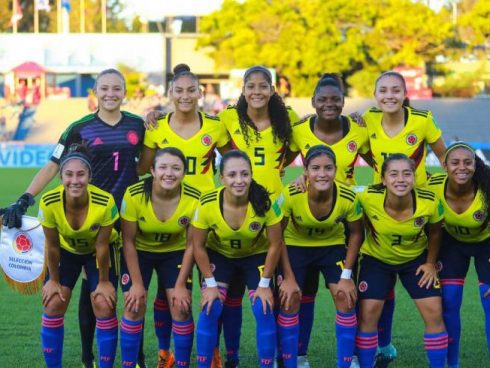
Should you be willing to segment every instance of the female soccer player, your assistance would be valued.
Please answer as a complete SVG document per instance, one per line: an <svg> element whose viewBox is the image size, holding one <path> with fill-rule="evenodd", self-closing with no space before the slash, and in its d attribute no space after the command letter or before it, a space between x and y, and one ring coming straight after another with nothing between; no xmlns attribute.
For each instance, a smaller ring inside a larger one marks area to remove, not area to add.
<svg viewBox="0 0 490 368"><path fill-rule="evenodd" d="M272 310L273 298L270 281L279 259L283 242L280 223L282 218L281 210L276 203L272 204L267 191L252 178L252 167L249 157L242 151L232 150L223 155L220 165L220 177L224 186L202 196L191 226L191 239L195 259L205 280L205 287L202 292L201 307L197 329L197 353L198 367L210 367L211 360L216 343L218 322L222 309L221 299L225 299L228 285L236 274L241 273L249 290L253 310L257 323L257 348L260 367L272 367L276 342L275 321Z"/></svg>
<svg viewBox="0 0 490 368"><path fill-rule="evenodd" d="M379 107L369 109L363 116L367 126L369 135L369 142L374 168L374 183L379 183L381 179L379 170L385 159L394 153L404 153L415 162L416 187L426 186L427 181L427 174L425 166L427 147L429 145L442 164L444 158L445 148L441 130L437 125L430 111L415 109L409 106L406 84L402 74L390 70L380 75L375 83L374 96ZM396 349L391 343L392 322L395 302L393 289L388 294L380 321L379 329L380 333L379 338L380 348L378 352L377 362L383 367L387 366L397 355Z"/></svg>
<svg viewBox="0 0 490 368"><path fill-rule="evenodd" d="M99 361L99 367L113 367L117 344L116 292L117 280L114 268L110 267L109 243L118 241L118 234L113 228L113 224L119 218L118 210L112 195L89 183L91 178L92 168L87 154L76 146L72 150L61 158L60 169L62 185L46 193L41 200L39 212L39 220L43 227L46 240L48 273L42 293L42 302L44 309L42 320L41 335L42 347L46 365L50 367L62 367L62 357L64 330L64 315L68 307L73 288L84 266L91 294L92 308L97 319L96 326Z"/></svg>
<svg viewBox="0 0 490 368"><path fill-rule="evenodd" d="M144 146L138 168L140 174L147 173L158 148L173 147L178 147L185 155L187 162L186 182L204 192L214 189L214 169L215 147L223 154L230 148L229 137L224 126L218 117L211 116L198 110L198 102L201 97L201 92L197 76L191 72L189 67L185 64L179 64L174 69L174 75L169 92L169 96L174 105L175 112L162 115L160 113L150 114L147 119L154 123L154 118L159 118L156 129L147 131L145 135ZM171 318L169 306L165 296L165 291L160 289L154 302L155 331L159 339L159 363L162 368L172 367L174 360L173 354L170 350Z"/></svg>
<svg viewBox="0 0 490 368"><path fill-rule="evenodd" d="M304 158L310 148L316 145L325 145L331 148L335 154L337 167L335 180L346 185L355 185L354 166L360 154L369 163L370 157L366 155L369 149L367 129L354 122L351 117L342 115L344 104L344 92L342 82L337 74L327 74L322 75L316 86L312 98L312 106L316 109L316 114L293 124L293 128L291 150L300 152ZM319 272L311 267L307 274L302 296L300 314L300 326L298 367L307 367L307 354L311 332L313 326L315 297L318 290L318 284ZM305 176L301 175L297 181L297 187L306 192Z"/></svg>
<svg viewBox="0 0 490 368"><path fill-rule="evenodd" d="M305 288L305 280L308 270L313 268L321 270L332 296L337 310L336 324L337 344L337 367L349 367L352 359L357 322L355 311L356 295L356 287L351 277L353 267L356 261L362 239L361 209L355 193L347 187L334 181L336 174L336 157L332 149L324 145L316 145L309 149L304 160L304 171L308 184L306 193L298 190L294 184L284 189L282 207L284 214L283 227L287 224L284 235L292 270L301 289ZM346 250L345 224L349 231L348 245ZM279 317L279 332L282 332L281 320ZM288 368L287 359L284 358L284 365ZM296 367L296 356L294 362Z"/></svg>
<svg viewBox="0 0 490 368"><path fill-rule="evenodd" d="M425 189L415 188L415 163L404 154L391 154L384 162L381 168L382 184L370 186L358 196L364 211L367 233L361 248L361 254L358 289L360 302L359 323L356 345L361 368L372 368L378 344L378 322L387 292L392 289L397 275L417 306L425 324L424 342L431 368L444 368L447 351L448 337L443 321L440 288L435 266L440 244L443 209L435 194ZM424 229L428 227L428 236Z"/></svg>
<svg viewBox="0 0 490 368"><path fill-rule="evenodd" d="M191 259L185 264L192 264L192 248L185 250L187 229L201 193L193 187L182 182L186 168L186 158L178 148L167 147L156 152L151 170L152 176L129 187L126 191L121 209L123 246L125 260L130 276L121 278L125 303L124 316L121 323L121 348L124 367L134 367L138 354L138 346L141 338L143 319L145 314L147 292L153 271L157 272L159 283L165 288L167 300L172 300L173 292L183 258ZM170 308L173 320L175 355L175 362L178 367L189 366L194 330L190 304L185 311L171 303ZM184 293L189 301L192 297L188 289ZM191 270L184 270L188 275Z"/></svg>
<svg viewBox="0 0 490 368"><path fill-rule="evenodd" d="M121 106L126 94L126 88L124 76L116 69L106 69L97 75L94 86L94 90L98 103L98 110L71 124L62 135L48 163L38 172L25 192L7 211L3 218L4 224L10 228L21 226L22 216L34 202L34 197L39 194L58 173L61 156L66 153L71 144L84 142L87 146L92 158L92 183L98 187L111 193L119 207L127 186L136 183L138 179L136 171L136 160L143 142L144 130L144 122L140 117L121 110ZM93 354L92 349L95 326L95 320L90 299L90 291L86 282L83 278L79 304L79 320L82 343L82 361L85 367L93 368ZM144 368L144 357L141 351L139 362L140 366Z"/></svg>
<svg viewBox="0 0 490 368"><path fill-rule="evenodd" d="M448 359L448 367L453 368L459 367L459 345L461 330L460 310L462 301L464 282L472 256L479 279L481 301L485 315L485 329L487 333L487 346L490 329L490 301L488 297L490 285L490 271L487 263L490 258L490 231L488 227L489 216L488 211L490 199L490 170L476 154L473 148L464 142L456 142L448 147L443 165L447 173L435 175L429 179L428 188L434 191L441 201L444 208L445 215L442 246L439 258L439 276L441 280L443 302L444 320L449 334Z"/></svg>

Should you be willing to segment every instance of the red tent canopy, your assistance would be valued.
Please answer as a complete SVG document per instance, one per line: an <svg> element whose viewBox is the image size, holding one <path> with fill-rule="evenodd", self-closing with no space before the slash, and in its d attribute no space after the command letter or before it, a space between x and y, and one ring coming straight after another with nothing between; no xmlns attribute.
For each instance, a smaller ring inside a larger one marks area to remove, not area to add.
<svg viewBox="0 0 490 368"><path fill-rule="evenodd" d="M12 69L12 73L13 71L18 77L23 78L35 78L40 77L46 73L46 70L40 65L34 62L26 62L19 65Z"/></svg>

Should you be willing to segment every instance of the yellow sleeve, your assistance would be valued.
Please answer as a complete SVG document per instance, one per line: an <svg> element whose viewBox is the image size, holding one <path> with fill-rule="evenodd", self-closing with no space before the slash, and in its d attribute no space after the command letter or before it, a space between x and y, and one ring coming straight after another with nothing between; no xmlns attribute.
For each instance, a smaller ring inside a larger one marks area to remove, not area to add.
<svg viewBox="0 0 490 368"><path fill-rule="evenodd" d="M219 122L221 130L220 131L217 142L217 148L225 146L230 140L230 136L226 128L225 124L221 121Z"/></svg>
<svg viewBox="0 0 490 368"><path fill-rule="evenodd" d="M283 216L283 214L279 205L277 201L275 201L267 212L266 215L266 219L265 224L266 226L270 226L278 223L282 220Z"/></svg>
<svg viewBox="0 0 490 368"><path fill-rule="evenodd" d="M362 208L359 199L356 197L355 201L350 204L350 207L346 217L347 222L353 222L359 220L362 216Z"/></svg>
<svg viewBox="0 0 490 368"><path fill-rule="evenodd" d="M144 143L143 141L144 146L146 146L151 149L157 149L158 147L156 137L160 129L156 128L151 130L146 130L144 136ZM163 123L163 118L161 118L157 120L159 125Z"/></svg>
<svg viewBox="0 0 490 368"><path fill-rule="evenodd" d="M56 228L56 224L54 215L50 209L46 206L45 205L43 200L41 200L40 203L38 213L38 219L41 225L46 227L49 228Z"/></svg>
<svg viewBox="0 0 490 368"><path fill-rule="evenodd" d="M431 112L429 110L427 117L426 139L427 143L431 144L435 142L442 136L442 132L438 125L437 124Z"/></svg>
<svg viewBox="0 0 490 368"><path fill-rule="evenodd" d="M444 218L444 211L443 206L440 200L436 198L436 202L434 206L434 210L430 218L429 219L429 223L434 224L432 223L437 223L443 220Z"/></svg>
<svg viewBox="0 0 490 368"><path fill-rule="evenodd" d="M289 195L289 187L285 187L282 192L280 196L277 200L277 202L279 205L283 213L284 218L285 217L290 217L291 213L291 199Z"/></svg>
<svg viewBox="0 0 490 368"><path fill-rule="evenodd" d="M290 124L292 125L300 120L300 118L298 114L291 108L288 108L288 113L290 120Z"/></svg>
<svg viewBox="0 0 490 368"><path fill-rule="evenodd" d="M203 205L200 202L194 213L194 216L191 222L191 224L195 227L199 229L206 230L210 227L209 226L206 216L206 212Z"/></svg>
<svg viewBox="0 0 490 368"><path fill-rule="evenodd" d="M130 193L128 188L125 193L121 204L121 218L127 221L136 222L137 222L138 218L138 210L133 198Z"/></svg>
<svg viewBox="0 0 490 368"><path fill-rule="evenodd" d="M110 195L110 198L105 210L104 219L102 224L101 222L101 226L107 226L113 224L119 217L119 213L113 197L114 196Z"/></svg>

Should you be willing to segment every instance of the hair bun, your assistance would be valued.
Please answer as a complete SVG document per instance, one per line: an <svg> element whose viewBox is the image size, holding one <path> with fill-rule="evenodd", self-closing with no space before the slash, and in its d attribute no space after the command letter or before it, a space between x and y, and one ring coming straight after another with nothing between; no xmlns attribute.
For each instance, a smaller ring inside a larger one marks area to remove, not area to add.
<svg viewBox="0 0 490 368"><path fill-rule="evenodd" d="M173 71L174 75L175 75L186 72L191 72L191 70L189 66L186 64L182 63L177 65L173 68Z"/></svg>

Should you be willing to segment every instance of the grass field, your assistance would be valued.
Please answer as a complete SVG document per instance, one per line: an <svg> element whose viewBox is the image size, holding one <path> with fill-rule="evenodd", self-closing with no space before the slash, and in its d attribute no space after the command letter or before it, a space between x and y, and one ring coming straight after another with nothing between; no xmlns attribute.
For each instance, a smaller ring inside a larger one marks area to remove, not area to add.
<svg viewBox="0 0 490 368"><path fill-rule="evenodd" d="M42 309L40 295L22 296L8 288L3 278L0 283L0 367L32 368L45 366L41 352L39 332ZM397 299L393 332L393 343L398 347L399 359L391 366L413 368L427 366L423 345L423 325L415 306L398 282L396 293ZM484 326L484 319L478 294L478 286L474 271L472 269L468 276L462 311L463 334L461 344L461 368L478 367L489 367ZM313 368L335 367L335 328L334 324L335 312L329 293L322 288L316 302L315 321L309 353L309 360ZM64 367L80 367L80 343L77 319L78 289L73 292L74 297L65 318ZM13 202L25 189L36 171L32 169L0 169L0 208ZM256 367L255 325L248 301L244 301L244 318L241 349L241 368ZM153 329L153 318L150 307L147 315L145 335L145 350L149 366L156 366L157 344ZM360 167L356 172L360 184L367 184L371 178L370 171ZM285 179L286 182L299 173L299 169L288 169ZM196 287L194 293L195 308L198 304L199 293ZM153 301L155 291L152 287L148 300ZM28 213L35 216L37 208L32 208ZM197 317L196 309L193 316Z"/></svg>

